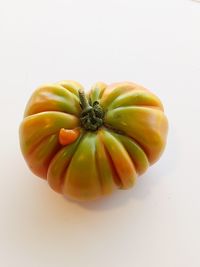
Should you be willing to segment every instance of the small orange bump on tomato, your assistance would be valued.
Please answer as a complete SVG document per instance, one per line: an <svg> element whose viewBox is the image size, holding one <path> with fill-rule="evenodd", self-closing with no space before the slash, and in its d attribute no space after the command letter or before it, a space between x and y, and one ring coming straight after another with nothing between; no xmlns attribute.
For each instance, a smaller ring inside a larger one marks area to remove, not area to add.
<svg viewBox="0 0 200 267"><path fill-rule="evenodd" d="M80 134L80 130L78 128L74 129L69 129L61 128L59 134L59 142L61 145L65 145L73 143L77 139Z"/></svg>

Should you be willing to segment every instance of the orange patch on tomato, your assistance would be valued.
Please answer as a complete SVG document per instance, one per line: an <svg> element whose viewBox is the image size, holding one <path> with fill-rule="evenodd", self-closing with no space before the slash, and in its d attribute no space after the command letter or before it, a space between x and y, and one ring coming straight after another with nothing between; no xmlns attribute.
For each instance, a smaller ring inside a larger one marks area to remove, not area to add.
<svg viewBox="0 0 200 267"><path fill-rule="evenodd" d="M80 130L78 128L74 129L69 129L61 128L59 134L59 142L61 145L65 145L73 143L78 137L80 134Z"/></svg>

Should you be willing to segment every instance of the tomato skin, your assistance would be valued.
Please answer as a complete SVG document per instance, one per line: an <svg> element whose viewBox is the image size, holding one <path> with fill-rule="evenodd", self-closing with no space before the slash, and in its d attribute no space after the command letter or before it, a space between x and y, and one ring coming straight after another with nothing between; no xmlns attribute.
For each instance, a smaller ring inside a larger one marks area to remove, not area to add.
<svg viewBox="0 0 200 267"><path fill-rule="evenodd" d="M20 127L20 143L22 152L26 160L28 165L34 173L42 178L46 179L47 172L49 163L52 158L57 151L61 148L59 141L58 134L61 128L65 128L72 129L79 126L79 121L77 117L70 115L66 113L58 112L50 112L44 112L29 116L24 119Z"/></svg>
<svg viewBox="0 0 200 267"><path fill-rule="evenodd" d="M108 111L105 118L105 122L113 127L118 129L124 132L129 136L136 140L146 152L149 160L151 164L158 160L164 149L165 142L166 138L167 122L166 118L160 110L154 110L144 107L125 107L123 108L118 108L111 111Z"/></svg>
<svg viewBox="0 0 200 267"><path fill-rule="evenodd" d="M55 191L61 193L63 193L63 185L68 167L80 141L84 133L83 129L82 131L81 129L79 137L76 140L76 141L68 145L61 148L56 154L51 161L48 168L47 176L47 180L51 188Z"/></svg>
<svg viewBox="0 0 200 267"><path fill-rule="evenodd" d="M127 189L132 187L137 180L137 176L145 172L149 166L157 161L164 150L166 143L168 128L168 122L161 102L157 97L142 86L130 82L116 83L110 85L100 82L96 83L87 94L87 98L91 104L97 102L103 109L103 125L94 131L86 130L80 119L83 107L80 106L79 89L83 90L83 86L74 81L63 81L53 84L46 84L38 88L31 97L26 107L23 120L20 126L20 144L23 155L30 169L38 176L47 180L51 188L55 191L75 200L90 200L95 199L104 195L108 195L117 189Z"/></svg>
<svg viewBox="0 0 200 267"><path fill-rule="evenodd" d="M67 113L79 116L81 109L79 103L78 93L78 89L82 89L83 88L79 83L71 81L64 81L54 84L45 84L39 87L32 95L26 107L24 115L25 117L31 115L41 112L48 111L58 111ZM66 88L67 86L68 90Z"/></svg>

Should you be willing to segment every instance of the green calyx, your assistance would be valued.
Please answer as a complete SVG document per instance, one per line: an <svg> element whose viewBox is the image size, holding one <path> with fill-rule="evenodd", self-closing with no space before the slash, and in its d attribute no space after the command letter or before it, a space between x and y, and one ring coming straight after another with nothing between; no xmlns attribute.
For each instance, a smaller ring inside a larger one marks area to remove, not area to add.
<svg viewBox="0 0 200 267"><path fill-rule="evenodd" d="M79 92L80 105L82 109L82 111L80 117L81 124L86 130L95 131L100 127L104 124L103 123L104 112L100 105L98 101L91 102L91 99L88 101L83 90L80 89Z"/></svg>

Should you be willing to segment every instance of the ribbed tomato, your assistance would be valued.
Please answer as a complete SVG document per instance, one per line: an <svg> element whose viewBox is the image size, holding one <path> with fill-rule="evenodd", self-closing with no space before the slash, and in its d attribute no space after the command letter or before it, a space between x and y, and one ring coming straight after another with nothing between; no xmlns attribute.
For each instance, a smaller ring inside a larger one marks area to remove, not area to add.
<svg viewBox="0 0 200 267"><path fill-rule="evenodd" d="M54 190L74 199L81 200L94 199L100 196L109 194L117 188L124 189L132 187L138 175L144 173L149 166L158 160L165 147L168 125L161 101L151 92L139 85L129 82L116 83L109 85L100 82L95 84L86 95L83 88L79 83L72 81L63 81L53 84L47 84L40 87L33 93L26 107L24 118L20 127L20 144L23 155L30 169L37 175L47 180L49 184Z"/></svg>

